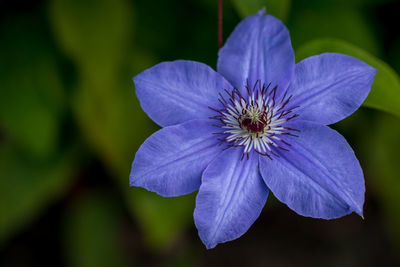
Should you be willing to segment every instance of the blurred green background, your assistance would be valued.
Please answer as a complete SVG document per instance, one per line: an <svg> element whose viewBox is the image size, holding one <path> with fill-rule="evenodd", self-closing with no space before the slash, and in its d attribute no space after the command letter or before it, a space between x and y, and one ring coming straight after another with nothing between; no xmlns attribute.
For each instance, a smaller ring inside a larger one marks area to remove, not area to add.
<svg viewBox="0 0 400 267"><path fill-rule="evenodd" d="M399 0L224 0L224 40L242 18L262 8L283 20L290 30L297 60L323 52L342 52L361 58L378 69L374 87L363 108L333 127L342 133L354 149L364 169L366 184L365 220L353 214L332 222L300 217L270 196L261 216L245 235L237 240L207 251L198 237L192 218L195 194L176 198L164 198L139 188L129 188L129 175L131 163L140 144L158 128L139 107L131 77L161 61L180 59L201 61L215 68L217 57L217 0L13 0L0 0L0 266L221 266L400 266L400 79L400 31L398 27Z"/></svg>

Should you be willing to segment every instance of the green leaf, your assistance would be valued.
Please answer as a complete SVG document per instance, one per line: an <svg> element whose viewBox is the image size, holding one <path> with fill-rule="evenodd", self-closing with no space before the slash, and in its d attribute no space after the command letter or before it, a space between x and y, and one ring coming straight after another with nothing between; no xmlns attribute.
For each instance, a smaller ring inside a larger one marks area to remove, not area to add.
<svg viewBox="0 0 400 267"><path fill-rule="evenodd" d="M93 146L96 151L111 170L123 187L126 187L128 183L128 176L133 158L135 152L144 140L153 132L158 129L150 120L142 110L134 94L133 83L129 80L122 82L118 81L112 86L93 84L88 80L83 82L77 89L74 98L73 109L78 122L89 144Z"/></svg>
<svg viewBox="0 0 400 267"><path fill-rule="evenodd" d="M166 199L149 192L135 190L129 187L129 175L131 164L135 154L141 143L157 129L142 110L137 99L134 94L134 89L132 80L133 74L132 70L140 71L154 64L152 57L140 51L131 52L132 48L127 45L132 38L131 32L132 20L132 9L125 0L107 0L83 2L76 0L55 0L51 7L51 17L55 24L54 31L65 52L74 60L79 70L80 78L76 86L73 98L73 110L81 129L89 143L100 156L120 186L132 215L137 221L143 233L144 238L148 245L156 249L162 249L175 240L179 233L184 230L186 225L192 222L192 216L194 200L188 201L183 198Z"/></svg>
<svg viewBox="0 0 400 267"><path fill-rule="evenodd" d="M145 240L149 246L155 249L163 249L176 239L180 232L184 230L186 225L192 222L192 216L194 200L188 201L183 198L166 199L158 196L154 193L148 192L143 190L139 192L133 188L129 187L129 174L132 161L139 146L151 133L157 129L154 124L150 121L141 109L137 100L133 95L132 84L116 85L112 88L101 88L102 94L98 94L95 86L88 83L77 91L74 109L84 132L90 142L110 169L112 174L120 185L132 215L137 221L143 233Z"/></svg>
<svg viewBox="0 0 400 267"><path fill-rule="evenodd" d="M375 193L378 197L377 199L383 207L383 223L389 226L390 236L399 249L400 247L400 175L400 166L398 162L398 156L400 144L400 122L399 118L385 114L381 114L378 121L374 126L365 141L368 145L369 149L368 153L366 153L368 161L366 165L370 174L366 183L370 182L369 190Z"/></svg>
<svg viewBox="0 0 400 267"><path fill-rule="evenodd" d="M347 41L360 47L375 55L380 55L380 46L373 27L368 16L361 11L364 9L346 6L320 4L323 6L310 5L306 7L300 5L296 0L293 4L293 12L288 24L290 32L293 47L297 48L306 43L313 40L323 38L332 38Z"/></svg>
<svg viewBox="0 0 400 267"><path fill-rule="evenodd" d="M286 20L289 13L291 1L289 0L232 0L235 7L237 11L241 17L246 17L252 15L256 13L260 10L264 8L268 14L274 15L282 20Z"/></svg>
<svg viewBox="0 0 400 267"><path fill-rule="evenodd" d="M64 221L64 243L67 254L68 266L85 267L103 267L112 266L116 267L131 266L127 254L123 249L123 241L130 237L125 237L123 232L124 220L121 207L113 197L105 192L99 191L89 193L76 199L67 210ZM134 253L134 251L128 252L129 253Z"/></svg>
<svg viewBox="0 0 400 267"><path fill-rule="evenodd" d="M82 128L92 144L109 167L119 183L133 216L137 221L143 233L145 241L151 248L162 250L176 240L180 232L184 231L186 226L192 223L192 216L194 199L186 197L172 198L164 198L146 190L129 187L129 174L132 161L139 146L149 135L157 129L154 124L150 121L141 109L139 103L132 93L132 85L117 85L113 88L103 88L103 94L96 94L96 87L88 84L79 89L75 104L76 111ZM121 88L122 94L116 88Z"/></svg>
<svg viewBox="0 0 400 267"><path fill-rule="evenodd" d="M396 72L388 65L386 63L355 46L340 40L332 39L319 39L307 43L296 51L296 59L299 61L307 57L327 52L334 52L346 54L360 59L377 69L377 73L370 93L363 105L391 113L400 117L400 79Z"/></svg>
<svg viewBox="0 0 400 267"><path fill-rule="evenodd" d="M111 79L118 74L119 68L126 56L125 52L129 47L133 22L132 18L133 16L131 4L126 0L90 0L86 1L74 0L56 0L51 2L50 11L50 16L53 22L54 33L63 49L76 63L85 76L90 76L91 80L98 82L99 84L108 83L109 85Z"/></svg>
<svg viewBox="0 0 400 267"><path fill-rule="evenodd" d="M182 232L186 230L188 225L193 224L193 212L195 204L195 194L171 198L165 198L153 193L140 188L130 188L128 202L138 221L145 234L144 238L152 249L161 250L168 247L175 242L176 242Z"/></svg>
<svg viewBox="0 0 400 267"><path fill-rule="evenodd" d="M6 241L6 239L36 218L43 210L50 203L58 198L69 189L72 181L72 174L75 168L75 160L76 156L72 150L62 155L55 156L48 162L34 161L20 153L12 145L4 145L0 147L0 188L0 245Z"/></svg>
<svg viewBox="0 0 400 267"><path fill-rule="evenodd" d="M51 43L51 39L45 29L45 24L36 18L26 17L7 21L0 31L1 38L0 47L0 125L5 131L7 138L13 139L26 152L32 156L44 158L55 152L58 146L59 129L62 121L61 117L65 108L64 91L56 59L57 55L55 49Z"/></svg>

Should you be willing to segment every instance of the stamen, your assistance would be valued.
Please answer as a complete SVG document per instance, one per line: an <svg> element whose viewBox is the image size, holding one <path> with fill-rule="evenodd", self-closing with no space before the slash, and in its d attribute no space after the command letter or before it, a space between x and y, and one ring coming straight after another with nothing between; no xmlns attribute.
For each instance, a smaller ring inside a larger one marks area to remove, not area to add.
<svg viewBox="0 0 400 267"><path fill-rule="evenodd" d="M213 124L221 130L212 134L223 136L218 139L222 144L227 144L224 150L234 147L243 147L243 154L241 160L245 158L249 159L249 155L252 150L261 155L273 159L272 156L279 157L278 153L275 149L285 151L289 151L290 144L287 139L284 141L284 136L299 137L292 133L301 131L283 125L287 122L299 116L292 113L298 106L288 108L292 96L287 97L287 89L280 99L276 99L277 95L278 87L276 86L269 90L271 83L266 86L258 79L251 88L247 82L245 88L247 92L247 97L242 96L241 92L236 88L231 91L224 90L228 97L226 100L221 93L219 96L219 102L223 108L219 109L208 107L219 114L209 118L217 121L220 124Z"/></svg>

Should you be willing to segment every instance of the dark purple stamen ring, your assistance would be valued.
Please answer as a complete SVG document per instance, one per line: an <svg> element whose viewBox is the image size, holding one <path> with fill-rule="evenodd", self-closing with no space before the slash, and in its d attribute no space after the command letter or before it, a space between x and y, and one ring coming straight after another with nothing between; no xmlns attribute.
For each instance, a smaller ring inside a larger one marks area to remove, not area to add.
<svg viewBox="0 0 400 267"><path fill-rule="evenodd" d="M247 92L247 97L244 97L238 89L234 88L231 92L224 90L228 97L227 101L220 92L218 101L221 105L220 109L208 107L219 114L209 119L217 120L218 124L214 124L214 126L224 130L213 134L225 135L225 138L219 138L222 144L227 144L226 150L232 147L244 147L242 160L246 154L249 159L249 153L253 150L259 154L272 159L271 155L279 157L276 148L285 151L289 151L290 143L282 138L286 136L299 137L292 133L300 130L285 126L285 123L299 116L291 112L299 106L290 107L288 105L292 97L291 95L287 97L287 90L277 102L277 93L278 87L276 86L271 89L271 84L265 85L258 79L251 88L248 83L245 87Z"/></svg>

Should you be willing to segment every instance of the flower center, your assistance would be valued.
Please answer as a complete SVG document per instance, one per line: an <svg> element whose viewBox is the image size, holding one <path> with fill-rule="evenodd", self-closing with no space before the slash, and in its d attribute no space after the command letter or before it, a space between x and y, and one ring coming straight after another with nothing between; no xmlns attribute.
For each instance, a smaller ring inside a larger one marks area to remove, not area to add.
<svg viewBox="0 0 400 267"><path fill-rule="evenodd" d="M240 115L238 120L240 128L244 130L246 130L251 134L263 133L266 128L268 125L268 121L266 112L261 110L256 106L249 106L248 110L245 110L244 114Z"/></svg>
<svg viewBox="0 0 400 267"><path fill-rule="evenodd" d="M287 108L289 102L292 96L287 97L287 92L276 102L277 86L270 90L270 85L266 86L259 81L257 81L251 90L247 84L247 98L243 97L239 90L235 89L231 92L224 90L229 97L227 101L221 94L219 100L223 109L218 109L210 108L218 113L218 115L210 118L217 120L219 124L213 125L223 130L214 134L221 134L224 137L219 139L222 143L228 143L227 149L231 147L244 147L242 159L246 156L249 157L249 153L253 150L261 155L266 156L272 159L271 155L280 156L276 153L276 149L288 151L289 143L285 140L285 136L298 136L292 133L298 130L285 126L285 123L299 116L291 111L299 106Z"/></svg>

